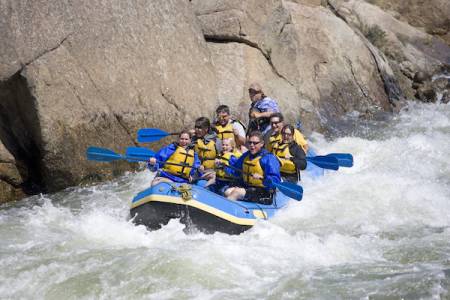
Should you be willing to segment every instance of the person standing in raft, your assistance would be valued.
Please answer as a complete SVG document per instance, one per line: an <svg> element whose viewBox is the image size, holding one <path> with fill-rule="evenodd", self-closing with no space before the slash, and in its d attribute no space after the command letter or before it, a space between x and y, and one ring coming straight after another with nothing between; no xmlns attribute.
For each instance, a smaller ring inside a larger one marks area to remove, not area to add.
<svg viewBox="0 0 450 300"><path fill-rule="evenodd" d="M282 141L274 144L272 149L272 153L277 156L281 163L281 167L280 169L282 180L285 181L296 183L300 180L300 170L305 170L307 165L306 156L304 151L294 140L294 133L295 131L293 126L287 123L281 130Z"/></svg>
<svg viewBox="0 0 450 300"><path fill-rule="evenodd" d="M216 173L215 184L211 188L214 192L223 194L223 193L228 187L236 182L237 177L230 175L225 172L224 167L235 164L235 163L242 154L242 153L236 150L235 140L232 138L226 138L222 140L222 150L216 159Z"/></svg>
<svg viewBox="0 0 450 300"><path fill-rule="evenodd" d="M245 152L247 150L245 147L246 137L245 128L243 124L239 121L231 118L230 108L226 105L219 105L216 110L216 119L215 128L218 138L222 140L229 138L233 138L237 147L241 152Z"/></svg>
<svg viewBox="0 0 450 300"><path fill-rule="evenodd" d="M160 149L155 156L149 159L149 166L151 171L159 171L152 182L152 186L162 182L173 182L184 183L191 182L194 174L200 166L200 161L191 144L192 140L189 131L183 130L179 135L178 141ZM161 164L162 168L158 169Z"/></svg>
<svg viewBox="0 0 450 300"><path fill-rule="evenodd" d="M222 147L221 144L221 140L218 138L216 133L212 130L210 122L208 118L204 117L201 117L195 120L195 134L192 140L194 147L195 152L197 153L201 163L201 168L200 166L199 171L203 173L202 178L208 180L208 184L212 184L214 182L215 174L215 160Z"/></svg>
<svg viewBox="0 0 450 300"><path fill-rule="evenodd" d="M251 102L252 100L251 106L249 112L249 119L248 132L251 132L257 130L261 131L263 134L267 133L270 129L270 116L272 113L279 112L278 105L276 101L266 96L262 90L262 87L257 83L252 83L249 87L248 91Z"/></svg>
<svg viewBox="0 0 450 300"><path fill-rule="evenodd" d="M267 150L271 152L274 144L282 142L282 138L281 129L285 126L284 121L284 117L282 113L276 112L278 113L273 113L270 117L271 130L266 134L269 136L264 139L269 141L266 145ZM308 149L308 145L306 140L303 135L299 130L295 129L294 130L293 140L303 149L304 153L307 153Z"/></svg>
<svg viewBox="0 0 450 300"><path fill-rule="evenodd" d="M271 204L275 188L274 183L281 183L280 168L280 162L273 154L264 149L264 142L262 133L259 131L253 131L248 135L247 146L249 150L240 157L232 167L225 167L226 172L235 176L239 176L242 182L242 187L231 187L226 190L224 194L228 199L235 200L241 200L266 204Z"/></svg>

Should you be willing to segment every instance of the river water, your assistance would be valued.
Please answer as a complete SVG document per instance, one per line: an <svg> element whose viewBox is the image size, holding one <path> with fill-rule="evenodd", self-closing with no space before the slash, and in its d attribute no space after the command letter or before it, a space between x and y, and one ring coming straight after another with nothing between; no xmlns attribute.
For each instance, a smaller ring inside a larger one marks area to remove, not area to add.
<svg viewBox="0 0 450 300"><path fill-rule="evenodd" d="M354 155L355 167L327 174L321 181L304 180L304 201L293 203L270 221L261 221L252 229L238 236L222 234L206 235L200 233L184 234L182 225L173 220L160 231L151 232L128 221L129 204L133 195L147 187L152 175L147 171L127 175L115 181L91 187L70 189L57 194L36 196L19 202L4 205L0 210L0 298L9 299L282 299L450 299L450 105L410 103L409 108L389 121L358 125L348 136L330 141L315 133L311 138L320 153L349 152Z"/></svg>

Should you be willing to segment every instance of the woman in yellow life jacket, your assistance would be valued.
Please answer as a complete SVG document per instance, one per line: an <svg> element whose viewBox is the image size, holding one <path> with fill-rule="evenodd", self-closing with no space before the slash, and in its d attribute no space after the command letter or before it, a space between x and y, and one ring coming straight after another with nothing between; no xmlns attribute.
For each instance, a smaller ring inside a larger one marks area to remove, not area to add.
<svg viewBox="0 0 450 300"><path fill-rule="evenodd" d="M216 177L214 186L210 189L218 193L223 193L224 190L229 187L232 183L236 181L236 177L230 175L225 172L224 167L235 163L242 153L237 150L235 142L233 138L226 138L222 140L222 150L220 154L216 159Z"/></svg>
<svg viewBox="0 0 450 300"><path fill-rule="evenodd" d="M188 130L183 130L179 135L178 142L167 145L169 146L164 147L157 152L154 157L149 159L149 166L152 172L158 170L157 174L152 182L152 186L153 186L161 182L179 182L183 183L192 181L192 176L200 166L200 161L191 144L191 136Z"/></svg>
<svg viewBox="0 0 450 300"><path fill-rule="evenodd" d="M289 124L284 126L281 130L282 141L274 144L272 148L272 153L277 156L281 163L280 172L283 181L295 182L300 181L300 170L306 169L307 164L305 152L303 150L294 140L294 127Z"/></svg>
<svg viewBox="0 0 450 300"><path fill-rule="evenodd" d="M280 113L273 113L270 117L271 131L269 132L269 136L266 149L272 152L273 144L282 142L282 138L281 131L284 126L284 116ZM293 140L302 148L306 154L308 150L308 145L306 140L303 135L299 130L295 129L294 130Z"/></svg>

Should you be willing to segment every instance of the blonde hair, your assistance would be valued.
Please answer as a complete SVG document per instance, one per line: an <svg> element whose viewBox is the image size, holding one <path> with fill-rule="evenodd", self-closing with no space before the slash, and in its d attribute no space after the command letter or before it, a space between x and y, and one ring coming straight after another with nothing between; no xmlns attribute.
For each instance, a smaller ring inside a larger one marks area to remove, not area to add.
<svg viewBox="0 0 450 300"><path fill-rule="evenodd" d="M234 138L226 138L222 140L222 144L224 141L229 141L233 151L234 150L236 149L236 144Z"/></svg>

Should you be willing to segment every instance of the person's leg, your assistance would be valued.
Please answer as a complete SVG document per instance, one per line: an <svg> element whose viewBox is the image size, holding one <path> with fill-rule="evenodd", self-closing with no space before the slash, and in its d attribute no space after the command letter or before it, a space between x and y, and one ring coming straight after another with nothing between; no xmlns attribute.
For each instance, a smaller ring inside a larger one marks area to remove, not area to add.
<svg viewBox="0 0 450 300"><path fill-rule="evenodd" d="M158 176L154 178L151 184L151 186L154 186L160 183L165 182L169 183L173 183L174 182L170 179L165 177L159 176Z"/></svg>
<svg viewBox="0 0 450 300"><path fill-rule="evenodd" d="M207 184L206 182L205 187L207 187L215 183L216 177L215 171L209 171L211 172L206 172L202 177L202 179L207 180Z"/></svg>
<svg viewBox="0 0 450 300"><path fill-rule="evenodd" d="M240 200L244 198L246 191L244 188L238 187L233 187L231 188L230 188L225 191L225 195L228 199L233 200Z"/></svg>

